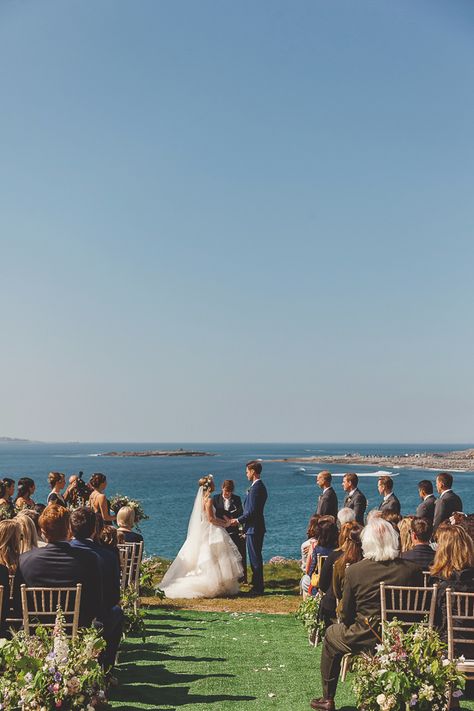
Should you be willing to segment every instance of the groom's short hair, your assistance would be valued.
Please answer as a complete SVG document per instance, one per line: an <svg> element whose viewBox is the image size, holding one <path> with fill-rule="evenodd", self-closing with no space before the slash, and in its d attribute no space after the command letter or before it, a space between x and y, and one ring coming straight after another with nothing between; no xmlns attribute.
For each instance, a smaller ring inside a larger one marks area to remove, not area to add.
<svg viewBox="0 0 474 711"><path fill-rule="evenodd" d="M258 461L254 460L250 460L246 465L246 469L247 468L254 472L255 472L259 477L262 471L262 464Z"/></svg>

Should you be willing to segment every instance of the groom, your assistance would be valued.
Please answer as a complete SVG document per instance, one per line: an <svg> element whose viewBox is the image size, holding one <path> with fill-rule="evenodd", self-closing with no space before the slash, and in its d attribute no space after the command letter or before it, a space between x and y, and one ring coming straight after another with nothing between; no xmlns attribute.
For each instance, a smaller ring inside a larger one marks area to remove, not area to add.
<svg viewBox="0 0 474 711"><path fill-rule="evenodd" d="M252 587L250 592L254 594L263 594L264 590L262 550L265 531L264 508L267 497L267 490L260 478L262 469L261 463L257 461L249 461L246 466L246 475L251 485L244 503L243 514L237 518L230 521L231 525L243 524L245 529L249 558L252 571Z"/></svg>

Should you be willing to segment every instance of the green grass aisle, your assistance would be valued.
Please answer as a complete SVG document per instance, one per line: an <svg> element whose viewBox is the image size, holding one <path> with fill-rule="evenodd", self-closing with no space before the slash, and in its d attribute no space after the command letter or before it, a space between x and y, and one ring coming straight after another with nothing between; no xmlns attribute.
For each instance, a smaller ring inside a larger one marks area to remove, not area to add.
<svg viewBox="0 0 474 711"><path fill-rule="evenodd" d="M320 648L314 649L308 645L303 628L292 616L245 613L217 613L157 608L149 613L147 620L149 636L145 644L137 639L128 640L120 655L118 671L120 686L112 691L113 708L122 710L145 709L168 711L179 709L198 711L308 711L310 698L321 694L319 670ZM339 686L336 708L355 711L350 679ZM474 709L474 703L462 703L462 709Z"/></svg>

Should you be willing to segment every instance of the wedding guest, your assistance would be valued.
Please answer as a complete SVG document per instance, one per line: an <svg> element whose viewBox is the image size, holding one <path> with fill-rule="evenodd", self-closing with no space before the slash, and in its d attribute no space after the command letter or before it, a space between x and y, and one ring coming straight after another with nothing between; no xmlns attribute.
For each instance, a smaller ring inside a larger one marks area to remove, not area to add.
<svg viewBox="0 0 474 711"><path fill-rule="evenodd" d="M346 573L348 567L353 564L359 562L363 558L361 535L363 527L358 524L347 531L347 534L342 550L342 554L335 563L332 579L332 584L335 600L337 601L336 612L338 616L341 614L343 593Z"/></svg>
<svg viewBox="0 0 474 711"><path fill-rule="evenodd" d="M316 594L319 581L312 580L312 576L317 570L318 560L318 556L327 556L335 550L338 540L338 530L333 516L325 516L320 518L315 530L315 536L318 542L313 548L307 567L306 571L301 580L301 588L304 594Z"/></svg>
<svg viewBox="0 0 474 711"><path fill-rule="evenodd" d="M453 477L449 472L441 472L436 479L436 485L439 496L435 503L433 526L434 533L440 524L449 519L452 514L456 512L462 512L463 508L462 501L459 496L452 491Z"/></svg>
<svg viewBox="0 0 474 711"><path fill-rule="evenodd" d="M88 507L81 507L71 512L71 531L73 536L71 547L76 550L80 550L95 556L99 569L97 580L97 586L100 592L101 608L98 617L104 626L104 638L107 645L101 660L104 669L110 673L114 666L123 628L123 612L120 606L120 578L119 559L117 553L108 546L101 545L96 537L96 531L100 529L98 539L109 526L103 526L103 520L101 515L97 514ZM109 533L108 540L112 540Z"/></svg>
<svg viewBox="0 0 474 711"><path fill-rule="evenodd" d="M326 627L336 622L336 597L333 583L337 562L345 553L347 542L353 531L359 535L363 527L354 520L344 524L340 531L338 541L338 546L333 552L329 554L322 566L318 587L323 594L320 607L322 618L325 621Z"/></svg>
<svg viewBox="0 0 474 711"><path fill-rule="evenodd" d="M64 489L66 483L64 474L60 472L50 472L48 475L48 482L50 486L51 490L47 498L47 504L54 503L66 507L66 503L64 498L61 493L62 489Z"/></svg>
<svg viewBox="0 0 474 711"><path fill-rule="evenodd" d="M343 506L352 509L355 514L355 519L359 524L364 525L364 517L367 506L367 500L364 494L358 489L358 478L357 474L351 472L344 475L342 482L342 486L346 494Z"/></svg>
<svg viewBox="0 0 474 711"><path fill-rule="evenodd" d="M37 505L36 504L35 510L29 509L23 509L20 515L22 516L26 516L31 519L36 529L37 537L37 547L44 547L46 544L42 537L41 530L39 526L39 522L40 514L36 509Z"/></svg>
<svg viewBox="0 0 474 711"><path fill-rule="evenodd" d="M383 499L379 506L379 510L383 512L392 511L400 515L401 507L398 499L393 492L393 480L390 476L384 475L378 479L378 490Z"/></svg>
<svg viewBox="0 0 474 711"><path fill-rule="evenodd" d="M429 569L433 562L435 553L433 548L429 544L432 534L432 524L428 519L415 517L411 521L412 548L402 552L401 557L407 560L410 560L418 565L425 571Z"/></svg>
<svg viewBox="0 0 474 711"><path fill-rule="evenodd" d="M401 515L392 510L385 510L383 511L379 511L380 516L385 520L392 524L399 536L399 525L402 520Z"/></svg>
<svg viewBox="0 0 474 711"><path fill-rule="evenodd" d="M17 496L15 500L15 506L17 511L26 508L34 508L35 504L34 500L31 498L35 490L35 483L30 477L23 477L18 480L17 492Z"/></svg>
<svg viewBox="0 0 474 711"><path fill-rule="evenodd" d="M102 473L96 473L92 475L89 483L93 490L90 494L89 499L89 505L94 511L101 514L104 523L115 521L116 517L115 514L111 514L109 504L104 492L107 486L107 477Z"/></svg>
<svg viewBox="0 0 474 711"><path fill-rule="evenodd" d="M355 512L352 508L345 507L340 509L337 515L337 521L340 528L346 523L356 520Z"/></svg>
<svg viewBox="0 0 474 711"><path fill-rule="evenodd" d="M2 490L3 492L1 496L0 503L0 508L4 508L6 513L6 518L12 518L16 512L15 507L13 503L12 498L14 494L15 484L14 480L8 477L4 477L2 481L3 486Z"/></svg>
<svg viewBox="0 0 474 711"><path fill-rule="evenodd" d="M416 512L416 517L427 519L432 525L433 523L435 506L436 499L433 492L433 485L431 481L427 480L423 480L418 483L418 488L419 496L422 501L418 506Z"/></svg>
<svg viewBox="0 0 474 711"><path fill-rule="evenodd" d="M34 548L38 548L38 537L36 527L31 518L22 512L17 515L16 519L20 532L20 553L22 554Z"/></svg>
<svg viewBox="0 0 474 711"><path fill-rule="evenodd" d="M330 626L326 631L323 644L321 660L321 670L323 697L312 699L311 708L326 711L334 711L335 707L334 703L342 658L346 653L354 654L375 648L377 639L367 624L367 620L380 620L380 581L392 585L423 585L422 571L412 563L399 558L399 539L391 524L380 517L372 517L363 530L361 536L364 559L350 566L346 571L342 603L341 616L342 622Z"/></svg>
<svg viewBox="0 0 474 711"><path fill-rule="evenodd" d="M317 514L310 517L308 525L307 534L307 538L301 545L301 568L304 572L306 569L306 565L308 558L308 554L312 553L312 549L316 543L315 532L317 524L320 518Z"/></svg>
<svg viewBox="0 0 474 711"><path fill-rule="evenodd" d="M6 567L11 576L16 572L20 555L20 530L16 519L0 521L0 564Z"/></svg>
<svg viewBox="0 0 474 711"><path fill-rule="evenodd" d="M123 542L138 543L143 541L143 536L140 534L132 530L135 522L135 514L134 509L128 506L125 506L120 508L117 514L117 519L118 529L123 535Z"/></svg>
<svg viewBox="0 0 474 711"><path fill-rule="evenodd" d="M2 605L0 609L0 638L6 637L7 633L6 622L9 612L10 589L8 569L4 565L0 563L0 586L3 587Z"/></svg>
<svg viewBox="0 0 474 711"><path fill-rule="evenodd" d="M415 517L411 515L402 518L398 525L400 536L400 545L401 553L408 551L413 547L412 532L411 526L412 522Z"/></svg>
<svg viewBox="0 0 474 711"><path fill-rule="evenodd" d="M441 524L438 529L437 538L437 547L433 563L430 569L432 581L438 583L437 606L435 621L436 626L441 630L442 634L446 636L447 615L446 610L446 589L450 588L457 592L474 592L474 542L467 532L462 526ZM464 654L464 650L461 645L454 650L456 655ZM456 637L463 637L459 629L456 633ZM473 624L467 620L468 626Z"/></svg>
<svg viewBox="0 0 474 711"><path fill-rule="evenodd" d="M46 505L42 503L36 503L33 510L39 515L37 516L41 516L46 507Z"/></svg>
<svg viewBox="0 0 474 711"><path fill-rule="evenodd" d="M322 493L318 499L316 514L321 515L332 515L336 520L338 509L338 501L336 493L332 486L332 476L330 472L325 470L318 473L316 480L317 485L322 489Z"/></svg>
<svg viewBox="0 0 474 711"><path fill-rule="evenodd" d="M102 601L98 584L100 571L97 559L90 551L79 550L69 545L70 529L70 515L68 510L55 504L49 504L40 517L39 522L43 537L48 541L44 548L34 548L21 555L14 583L14 603L17 617L21 617L20 585L25 584L32 587L74 587L78 583L82 583L82 591L80 609L80 626L89 627L94 619L100 614Z"/></svg>

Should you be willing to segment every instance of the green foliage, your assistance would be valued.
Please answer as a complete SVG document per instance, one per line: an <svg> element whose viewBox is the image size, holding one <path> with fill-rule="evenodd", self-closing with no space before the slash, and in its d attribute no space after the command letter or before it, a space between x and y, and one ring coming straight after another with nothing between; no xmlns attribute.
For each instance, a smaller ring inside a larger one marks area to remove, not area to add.
<svg viewBox="0 0 474 711"><path fill-rule="evenodd" d="M143 520L148 520L149 516L145 513L141 503L139 500L132 499L124 495L116 494L110 500L110 507L113 512L117 514L121 507L127 506L133 509L135 516L135 524L137 524Z"/></svg>
<svg viewBox="0 0 474 711"><path fill-rule="evenodd" d="M161 581L166 570L169 565L169 561L158 557L151 557L142 560L140 568L140 594L143 596L154 596L164 599L164 594L158 586L159 581Z"/></svg>
<svg viewBox="0 0 474 711"><path fill-rule="evenodd" d="M295 615L296 618L302 622L311 639L318 631L320 640L324 636L325 630L325 625L323 621L320 617L320 604L322 599L320 595L316 595L315 597L311 596L302 601Z"/></svg>
<svg viewBox="0 0 474 711"><path fill-rule="evenodd" d="M398 620L385 624L383 642L377 645L374 654L363 654L355 658L354 667L356 672L353 683L353 688L359 703L367 711L397 711L401 708L409 708L415 711L442 711L446 706L446 699L449 692L453 690L454 695L461 695L460 691L464 686L464 676L456 671L456 663L448 660L446 656L446 646L441 640L437 632L419 624L404 630Z"/></svg>
<svg viewBox="0 0 474 711"><path fill-rule="evenodd" d="M124 615L124 623L123 634L125 638L130 635L139 636L145 643L147 634L145 625L146 611L140 605L140 601L138 593L132 588L128 587L123 591L121 598L121 605Z"/></svg>

